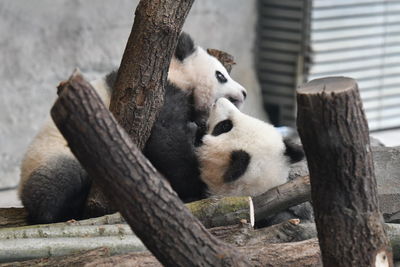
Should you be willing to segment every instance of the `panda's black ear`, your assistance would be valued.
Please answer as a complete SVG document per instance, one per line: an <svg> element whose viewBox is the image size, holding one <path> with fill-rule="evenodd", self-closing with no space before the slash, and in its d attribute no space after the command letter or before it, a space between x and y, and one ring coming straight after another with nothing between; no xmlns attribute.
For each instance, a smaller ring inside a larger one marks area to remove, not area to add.
<svg viewBox="0 0 400 267"><path fill-rule="evenodd" d="M284 153L289 159L290 163L295 163L302 160L304 157L304 151L301 145L296 144L290 140L288 139L284 139L285 149L285 153Z"/></svg>
<svg viewBox="0 0 400 267"><path fill-rule="evenodd" d="M179 37L178 40L177 46L175 52L175 56L178 60L182 61L187 57L192 54L195 50L194 42L193 41L189 34L182 32Z"/></svg>
<svg viewBox="0 0 400 267"><path fill-rule="evenodd" d="M236 180L242 176L245 172L250 162L250 155L246 152L242 150L236 150L232 152L231 153L230 160L227 171L225 173L223 177L225 183L232 182Z"/></svg>

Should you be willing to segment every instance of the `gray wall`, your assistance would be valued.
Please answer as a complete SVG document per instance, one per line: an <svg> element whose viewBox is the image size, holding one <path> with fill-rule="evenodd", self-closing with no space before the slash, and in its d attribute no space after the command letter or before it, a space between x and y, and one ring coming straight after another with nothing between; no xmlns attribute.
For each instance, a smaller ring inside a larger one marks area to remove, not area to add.
<svg viewBox="0 0 400 267"><path fill-rule="evenodd" d="M56 85L69 76L75 67L79 67L88 79L94 79L118 66L129 34L137 1L127 0L110 1L102 0L18 0L1 0L0 5L0 154L0 187L16 185L18 181L20 160L27 146L46 118L56 97ZM238 64L234 67L232 76L247 88L249 97L245 107L245 112L265 119L261 106L258 87L253 65L253 48L255 36L256 8L256 0L202 0L195 2L184 28L201 46L217 48L233 54Z"/></svg>

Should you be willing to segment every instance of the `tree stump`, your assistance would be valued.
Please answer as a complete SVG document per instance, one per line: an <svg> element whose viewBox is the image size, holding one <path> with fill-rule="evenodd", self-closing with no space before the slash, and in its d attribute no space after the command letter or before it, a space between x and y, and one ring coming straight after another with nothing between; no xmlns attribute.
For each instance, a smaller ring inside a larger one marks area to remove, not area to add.
<svg viewBox="0 0 400 267"><path fill-rule="evenodd" d="M369 140L369 132L367 123L363 110L357 84L353 79L341 77L332 77L314 80L300 87L297 93L298 112L297 125L307 158L310 173L312 198L319 239L324 266L392 266L392 252L383 227L383 219L378 209L377 189Z"/></svg>

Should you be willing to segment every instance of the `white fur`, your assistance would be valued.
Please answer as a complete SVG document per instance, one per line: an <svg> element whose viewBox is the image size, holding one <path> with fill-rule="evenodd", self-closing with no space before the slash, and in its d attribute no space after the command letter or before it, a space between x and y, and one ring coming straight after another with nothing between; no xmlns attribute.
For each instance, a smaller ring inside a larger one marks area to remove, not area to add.
<svg viewBox="0 0 400 267"><path fill-rule="evenodd" d="M230 102L224 98L220 98L212 108L208 122L209 129L207 134L203 139L203 145L199 147L197 151L201 168L201 178L209 187L210 193L218 195L249 196L256 196L274 187L282 184L287 181L289 166L288 160L284 155L285 147L282 137L278 131L271 125L242 113ZM223 176L227 169L229 164L231 152L235 150L243 150L250 154L250 163L242 177L232 182L227 183L223 181ZM230 118L234 126L231 131L212 137L211 132L217 123Z"/></svg>
<svg viewBox="0 0 400 267"><path fill-rule="evenodd" d="M231 78L223 65L214 57L208 54L205 50L198 46L195 51L182 62L174 58L172 59L168 77L169 81L184 90L189 90L196 88L194 93L195 99L195 104L198 109L208 110L208 109L218 98L223 97L227 98L231 97L238 100L238 107L240 108L245 99L242 93L247 91L238 83ZM228 81L225 83L220 83L215 76L215 71L220 71Z"/></svg>

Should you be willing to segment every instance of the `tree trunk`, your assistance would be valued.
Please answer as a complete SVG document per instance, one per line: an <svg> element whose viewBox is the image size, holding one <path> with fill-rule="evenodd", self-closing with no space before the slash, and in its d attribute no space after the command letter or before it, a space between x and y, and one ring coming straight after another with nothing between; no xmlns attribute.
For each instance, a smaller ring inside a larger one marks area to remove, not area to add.
<svg viewBox="0 0 400 267"><path fill-rule="evenodd" d="M184 22L194 0L144 0L140 1L136 10L134 22L123 56L118 73L110 103L110 110L113 114L118 122L127 132L139 149L142 150L150 134L151 129L159 110L163 103L163 95L164 89L167 79L168 70L172 56L175 50L176 44Z"/></svg>
<svg viewBox="0 0 400 267"><path fill-rule="evenodd" d="M189 211L180 200L169 184L155 169L132 142L127 134L111 115L94 90L79 74L74 73L62 90L58 99L51 110L53 120L67 141L73 153L91 177L96 178L106 195L120 211L136 234L161 263L167 266L248 266L249 264L243 255L235 249L212 236Z"/></svg>
<svg viewBox="0 0 400 267"><path fill-rule="evenodd" d="M141 0L137 7L132 28L120 65L112 93L110 104L110 110L118 122L127 132L135 144L142 150L147 140L156 117L163 104L164 90L167 79L168 70L172 56L175 50L177 39L194 0ZM84 214L85 218L100 216L117 210L108 202L95 179L87 200Z"/></svg>
<svg viewBox="0 0 400 267"><path fill-rule="evenodd" d="M392 266L392 252L383 227L383 219L378 209L377 190L369 141L369 132L358 90L357 84L353 79L340 77L333 77L314 80L302 86L297 92L298 111L297 125L307 158L310 174L312 199L324 266Z"/></svg>

